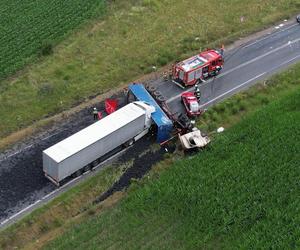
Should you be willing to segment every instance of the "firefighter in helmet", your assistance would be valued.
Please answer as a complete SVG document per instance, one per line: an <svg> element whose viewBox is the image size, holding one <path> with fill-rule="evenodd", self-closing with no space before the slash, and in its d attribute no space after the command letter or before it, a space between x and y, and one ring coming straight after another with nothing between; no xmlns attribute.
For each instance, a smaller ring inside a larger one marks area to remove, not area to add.
<svg viewBox="0 0 300 250"><path fill-rule="evenodd" d="M94 107L92 114L93 112L93 116L94 120L97 120L98 118L98 111L96 107Z"/></svg>
<svg viewBox="0 0 300 250"><path fill-rule="evenodd" d="M194 91L194 95L195 95L199 103L200 103L201 92L200 91L198 84L198 82L196 82Z"/></svg>

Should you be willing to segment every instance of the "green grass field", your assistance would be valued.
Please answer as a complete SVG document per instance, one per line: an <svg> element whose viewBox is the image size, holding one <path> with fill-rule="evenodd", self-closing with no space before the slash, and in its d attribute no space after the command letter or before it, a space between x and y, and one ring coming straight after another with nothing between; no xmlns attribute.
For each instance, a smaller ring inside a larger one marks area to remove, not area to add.
<svg viewBox="0 0 300 250"><path fill-rule="evenodd" d="M79 0L67 0L63 1L59 0L46 1L38 0L21 0L23 1L14 0L10 1L4 0L0 2L0 23L1 27L0 32L0 80L20 69L26 64L33 61L37 56L51 54L52 47L72 30L90 18L98 16L104 11L104 1L87 0L83 2Z"/></svg>
<svg viewBox="0 0 300 250"><path fill-rule="evenodd" d="M299 230L300 218L299 214L300 202L299 198L300 158L300 91L299 84L297 89L275 101L268 104L262 109L247 117L221 135L217 136L210 146L202 152L188 159L178 161L160 174L160 178L145 181L142 187L133 187L127 198L112 210L96 216L84 223L74 226L72 230L53 241L46 249L205 249L294 249L300 247L300 237Z"/></svg>
<svg viewBox="0 0 300 250"><path fill-rule="evenodd" d="M0 86L0 139L12 132L30 125L39 120L59 112L86 100L90 96L94 96L121 85L151 71L153 66L159 67L171 61L185 57L208 46L218 46L222 43L232 41L241 36L262 28L277 20L281 20L297 12L300 5L300 0L268 0L262 1L258 0L238 1L227 0L219 1L144 0L135 1L133 0L109 2L104 15L100 20L92 21L81 30L72 35L58 46L54 48L54 54L29 67L12 79L1 81ZM29 15L28 22L36 15L34 21L37 29L32 36L34 45L29 44L30 48L36 48L40 46L41 39L36 39L41 32L48 32L52 24L64 22L64 18L57 18L53 15L45 17L45 26L43 15L39 15L43 8L47 8L47 4L42 5L32 4L33 9L25 8L25 13ZM26 27L24 34L18 30L7 30L17 38L6 44L12 54L5 57L13 58L18 49L13 47L13 43L19 43L25 35L30 36ZM62 10L58 10L59 14L71 12L73 16L80 1L61 1L55 1L55 8L61 4ZM82 10L74 18L74 25L82 21L95 11ZM53 32L60 37L62 30L66 30L65 25L59 28L55 27ZM97 1L88 0L89 7L96 6ZM16 6L16 1L4 1L9 6ZM20 1L19 6L25 5L33 1ZM15 25L24 23L20 20L14 19ZM5 67L9 68L7 59L3 58ZM8 15L13 15L13 9L7 9ZM26 45L31 38L26 39ZM245 21L240 22L243 16ZM39 27L46 28L41 31Z"/></svg>

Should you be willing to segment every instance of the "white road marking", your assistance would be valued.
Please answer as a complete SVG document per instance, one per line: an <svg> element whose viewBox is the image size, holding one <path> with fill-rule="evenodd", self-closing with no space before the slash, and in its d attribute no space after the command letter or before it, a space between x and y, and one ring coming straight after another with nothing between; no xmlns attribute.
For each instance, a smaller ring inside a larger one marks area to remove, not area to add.
<svg viewBox="0 0 300 250"><path fill-rule="evenodd" d="M2 221L0 224L1 225L3 225L9 221L9 219L5 219L7 220Z"/></svg>
<svg viewBox="0 0 300 250"><path fill-rule="evenodd" d="M300 55L294 57L293 58L286 61L280 64L279 67L284 65L300 57Z"/></svg>
<svg viewBox="0 0 300 250"><path fill-rule="evenodd" d="M41 139L41 140L45 140L50 138L60 133L61 132L63 131L59 131L59 132L53 134Z"/></svg>
<svg viewBox="0 0 300 250"><path fill-rule="evenodd" d="M43 197L42 200L46 199L50 196L56 193L59 189L60 188L56 189Z"/></svg>
<svg viewBox="0 0 300 250"><path fill-rule="evenodd" d="M26 150L27 149L32 148L30 147L34 146L34 144L30 144L32 145L27 146L24 148L13 153L14 154L9 155L6 157L5 157L2 159L0 161L1 162L7 159L20 153ZM58 132L53 134L41 139L41 140L45 140L50 138L60 133L61 131Z"/></svg>
<svg viewBox="0 0 300 250"><path fill-rule="evenodd" d="M269 72L271 72L276 69L280 68L280 67L289 63L293 61L298 58L300 58L300 55L298 55L290 59L285 61L278 65L270 69Z"/></svg>
<svg viewBox="0 0 300 250"><path fill-rule="evenodd" d="M18 154L27 149L31 148L33 145L34 144L32 144L28 146L18 151L17 151L14 153L6 157L5 157L1 160L0 161L1 162L9 158Z"/></svg>
<svg viewBox="0 0 300 250"><path fill-rule="evenodd" d="M28 210L35 205L40 202L42 201L40 200L35 201L33 204L32 204L25 208L13 215L8 218L8 222L9 221L16 217L22 213Z"/></svg>
<svg viewBox="0 0 300 250"><path fill-rule="evenodd" d="M241 87L249 83L250 82L255 80L259 78L268 72L263 72L265 73L262 73L254 77L239 85L238 85L235 87L214 98L207 102L199 106L201 107L201 108L221 98Z"/></svg>
<svg viewBox="0 0 300 250"><path fill-rule="evenodd" d="M257 57L242 64L238 65L238 66L227 71L220 75L220 76L222 75L223 76L228 74L238 69L250 64L259 60L262 58L263 58L278 51L287 47L300 41L300 38L293 40L288 43L282 45Z"/></svg>
<svg viewBox="0 0 300 250"><path fill-rule="evenodd" d="M282 29L279 31L273 33L269 33L268 36L266 36L253 42L249 44L244 46L243 48L247 48L255 44L267 39L268 38L270 38L272 36L282 32L290 29L298 25L299 24L294 24L284 29ZM279 28L278 25L277 27ZM275 28L277 29L276 26Z"/></svg>
<svg viewBox="0 0 300 250"><path fill-rule="evenodd" d="M24 150L20 150L6 157L5 159L7 159L23 151Z"/></svg>
<svg viewBox="0 0 300 250"><path fill-rule="evenodd" d="M23 149L22 151L30 148L34 145L32 144L28 146Z"/></svg>
<svg viewBox="0 0 300 250"><path fill-rule="evenodd" d="M186 88L177 82L173 80L171 81L179 87L183 89Z"/></svg>

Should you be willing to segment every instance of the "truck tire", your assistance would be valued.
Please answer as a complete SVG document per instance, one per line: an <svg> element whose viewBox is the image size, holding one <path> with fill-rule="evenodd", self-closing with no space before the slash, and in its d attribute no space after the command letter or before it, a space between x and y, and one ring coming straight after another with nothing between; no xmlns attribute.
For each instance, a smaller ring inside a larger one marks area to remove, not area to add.
<svg viewBox="0 0 300 250"><path fill-rule="evenodd" d="M91 170L92 168L92 166L93 165L89 164L85 166L83 170L85 172L87 172Z"/></svg>
<svg viewBox="0 0 300 250"><path fill-rule="evenodd" d="M147 83L146 88L147 90L152 93L153 92L155 92L157 88L155 86L148 84Z"/></svg>
<svg viewBox="0 0 300 250"><path fill-rule="evenodd" d="M72 177L74 177L75 178L80 176L81 174L82 176L82 171L83 173L82 169L77 170L74 174L73 172Z"/></svg>
<svg viewBox="0 0 300 250"><path fill-rule="evenodd" d="M162 93L159 91L154 91L153 94L155 97L162 96Z"/></svg>
<svg viewBox="0 0 300 250"><path fill-rule="evenodd" d="M158 96L157 95L156 100L161 103L166 101L166 98L162 95Z"/></svg>
<svg viewBox="0 0 300 250"><path fill-rule="evenodd" d="M97 160L93 161L91 164L92 168L95 168L99 163L99 161Z"/></svg>

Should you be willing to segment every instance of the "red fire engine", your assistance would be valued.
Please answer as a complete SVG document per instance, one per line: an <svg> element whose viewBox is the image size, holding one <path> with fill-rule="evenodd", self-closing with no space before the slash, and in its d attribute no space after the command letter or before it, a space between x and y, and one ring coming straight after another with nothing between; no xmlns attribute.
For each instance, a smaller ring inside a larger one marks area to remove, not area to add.
<svg viewBox="0 0 300 250"><path fill-rule="evenodd" d="M185 86L194 85L198 81L202 81L207 78L213 76L217 75L223 67L224 60L223 59L221 53L215 50L208 50L201 53L176 64L173 66L172 73L173 80Z"/></svg>

